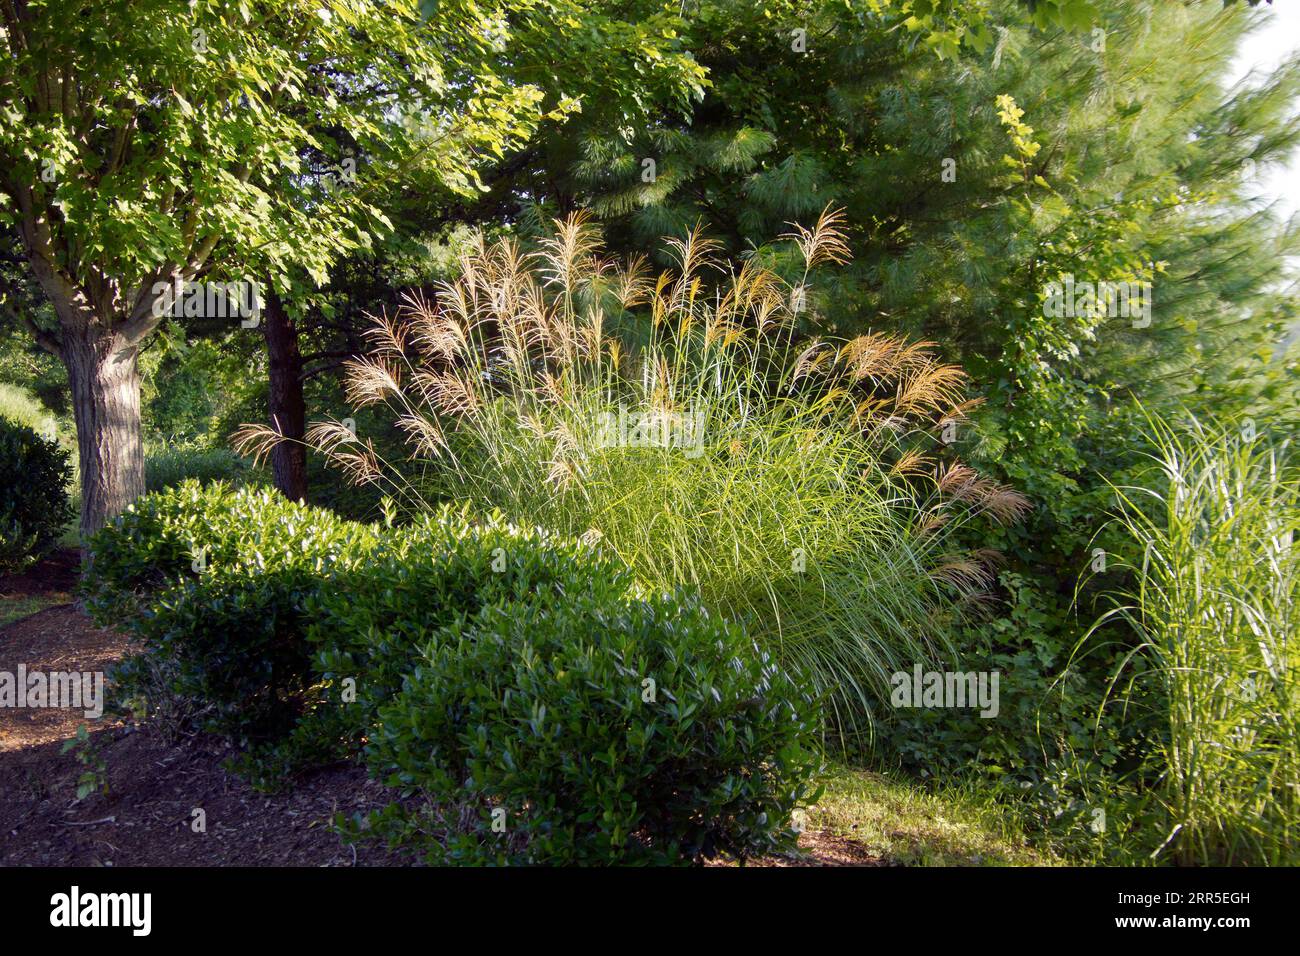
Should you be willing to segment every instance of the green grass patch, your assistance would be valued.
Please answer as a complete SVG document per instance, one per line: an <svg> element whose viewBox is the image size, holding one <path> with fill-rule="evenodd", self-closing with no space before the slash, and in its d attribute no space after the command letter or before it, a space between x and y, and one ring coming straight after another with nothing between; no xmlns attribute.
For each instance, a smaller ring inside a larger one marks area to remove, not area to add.
<svg viewBox="0 0 1300 956"><path fill-rule="evenodd" d="M932 866L1060 865L1064 861L1030 846L1012 811L972 787L956 785L936 790L862 770L833 765L825 780L825 791L818 803L807 811L807 829L824 831L859 842L868 852L894 864Z"/></svg>
<svg viewBox="0 0 1300 956"><path fill-rule="evenodd" d="M29 427L41 434L52 438L59 437L59 423L56 416L46 408L26 390L7 383L0 383L0 417Z"/></svg>
<svg viewBox="0 0 1300 956"><path fill-rule="evenodd" d="M0 595L0 629L47 608L69 602L69 595L57 593L46 593L38 595Z"/></svg>

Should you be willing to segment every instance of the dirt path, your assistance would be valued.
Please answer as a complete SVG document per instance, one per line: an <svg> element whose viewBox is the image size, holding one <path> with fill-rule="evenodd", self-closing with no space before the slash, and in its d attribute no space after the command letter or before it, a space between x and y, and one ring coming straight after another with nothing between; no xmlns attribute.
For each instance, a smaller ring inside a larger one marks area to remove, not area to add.
<svg viewBox="0 0 1300 956"><path fill-rule="evenodd" d="M345 845L328 826L334 815L369 811L389 803L393 793L368 779L361 768L347 765L314 774L284 795L261 795L221 766L233 751L213 738L201 737L170 743L148 728L108 719L87 719L80 710L0 708L0 865L132 866L275 865L395 865L407 860L382 848ZM0 580L0 599L65 600L0 628L0 672L47 671L104 672L125 653L128 644L121 634L96 628L69 597L75 582L75 561L63 555L20 576ZM807 834L802 841L806 858L765 860L762 865L882 865L852 841L826 834ZM62 748L86 724L93 751L102 761L107 790L77 800L78 779L88 768Z"/></svg>
<svg viewBox="0 0 1300 956"><path fill-rule="evenodd" d="M337 811L349 814L383 805L390 798L357 767L338 768L315 775L289 794L269 796L256 792L220 766L232 751L211 738L184 739L171 745L154 732L108 719L87 719L81 710L0 707L0 865L340 865L393 863L397 859L379 850L344 846L327 825ZM29 671L103 672L122 656L128 644L121 634L95 628L76 604L64 602L0 628L0 671L16 674L21 664ZM76 578L64 555L29 572L0 582L1 595L68 599ZM78 778L87 769L62 747L85 724L93 747L103 761L107 790L76 800ZM203 833L194 824L202 810Z"/></svg>

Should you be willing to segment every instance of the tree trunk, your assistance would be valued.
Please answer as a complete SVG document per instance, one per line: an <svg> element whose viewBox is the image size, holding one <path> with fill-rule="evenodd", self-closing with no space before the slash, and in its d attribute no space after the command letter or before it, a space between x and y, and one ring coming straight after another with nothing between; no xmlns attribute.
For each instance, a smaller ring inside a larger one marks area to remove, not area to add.
<svg viewBox="0 0 1300 956"><path fill-rule="evenodd" d="M83 543L144 492L144 464L141 436L141 390L137 346L123 346L116 335L97 333L93 327L76 336L65 332L60 353L68 372L77 434L82 495L80 529Z"/></svg>
<svg viewBox="0 0 1300 956"><path fill-rule="evenodd" d="M287 440L277 444L270 455L275 485L280 492L292 501L306 501L307 491L305 432L306 412L302 375L302 361L296 325L275 290L268 283L266 307L262 313L269 360L269 385L268 408L272 424Z"/></svg>

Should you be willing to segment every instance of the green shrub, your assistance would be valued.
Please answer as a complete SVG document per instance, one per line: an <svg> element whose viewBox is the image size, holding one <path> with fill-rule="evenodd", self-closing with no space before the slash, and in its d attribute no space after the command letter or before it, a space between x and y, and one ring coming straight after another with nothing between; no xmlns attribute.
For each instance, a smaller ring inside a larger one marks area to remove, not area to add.
<svg viewBox="0 0 1300 956"><path fill-rule="evenodd" d="M178 445L167 445L148 454L145 461L145 484L147 493L158 492L181 484L189 478L203 483L222 481L234 486L257 482L257 476L247 460L224 448L206 448Z"/></svg>
<svg viewBox="0 0 1300 956"><path fill-rule="evenodd" d="M327 511L291 503L275 493L187 482L164 493L143 496L92 541L93 562L82 586L89 610L100 624L123 622L142 640L148 660L127 661L116 674L124 696L191 701L213 730L264 740L242 766L256 782L268 784L287 774L352 752L373 721L378 705L396 694L429 634L493 601L514 600L554 603L574 594L623 595L631 583L626 572L582 543L507 525L499 514L476 523L464 509L445 508L405 528L384 530L339 519ZM150 687L152 674L172 675L167 688ZM355 698L343 696L345 678L354 680Z"/></svg>
<svg viewBox="0 0 1300 956"><path fill-rule="evenodd" d="M159 696L192 701L203 708L208 728L242 738L277 736L290 727L303 707L304 695L315 682L311 651L303 634L305 605L334 569L362 561L379 540L376 528L345 521L328 512L292 503L272 491L230 490L219 484L202 487L192 480L167 493L144 496L91 540L93 562L84 586L89 610L100 624L124 622L143 648L117 668L114 677L120 697ZM169 675L169 688L150 687L149 678L161 671Z"/></svg>
<svg viewBox="0 0 1300 956"><path fill-rule="evenodd" d="M467 508L444 506L433 514L419 517L413 525L389 533L368 562L337 572L327 587L321 587L310 602L307 637L316 649L322 678L336 682L350 676L357 680L358 719L366 723L379 706L400 691L403 677L411 670L429 639L442 627L472 615L485 605L506 601L520 601L549 608L585 595L611 599L627 595L632 580L626 569L580 541L562 538L541 530L514 528L498 512L476 522Z"/></svg>
<svg viewBox="0 0 1300 956"><path fill-rule="evenodd" d="M93 560L81 584L89 611L102 622L109 623L142 607L142 601L169 586L212 570L254 567L269 554L285 554L299 545L292 537L319 520L333 527L343 523L326 513L287 501L272 490L238 489L219 481L206 485L189 479L166 491L143 496L114 518L89 542Z"/></svg>
<svg viewBox="0 0 1300 956"><path fill-rule="evenodd" d="M206 560L224 564L239 557L234 546L236 502L230 497L231 489L219 483L205 487L193 480L163 493L147 494L131 504L88 542L92 560L82 579L82 592L87 608L100 624L108 625L139 607L139 599L198 572L196 566Z"/></svg>
<svg viewBox="0 0 1300 956"><path fill-rule="evenodd" d="M952 780L966 773L984 774L1026 789L1044 784L1053 764L1074 754L1091 753L1102 766L1114 769L1123 755L1112 725L1096 726L1094 718L1106 675L1078 667L1062 675L1077 637L1067 629L1068 600L1043 588L1037 580L1006 570L998 578L1010 601L1004 616L971 623L962 631L963 670L1001 674L1001 704L997 719L982 719L975 711L959 708L902 708L895 711L885 730L884 750L917 777Z"/></svg>
<svg viewBox="0 0 1300 956"><path fill-rule="evenodd" d="M793 847L792 812L817 797L810 782L820 766L813 747L819 709L739 629L684 598L611 599L573 596L560 607L521 603L489 605L469 621L455 623L435 636L398 697L385 707L367 759L392 787L429 794L431 807L395 804L370 819L370 831L444 862L552 864L666 864L698 862L720 855L742 859Z"/></svg>
<svg viewBox="0 0 1300 956"><path fill-rule="evenodd" d="M57 541L75 514L66 492L72 475L68 453L27 426L0 418L0 570L21 569L44 555Z"/></svg>
<svg viewBox="0 0 1300 956"><path fill-rule="evenodd" d="M369 560L336 571L308 596L303 617L319 684L308 702L307 710L286 738L257 748L240 762L240 770L258 786L271 789L299 772L353 755L374 727L379 707L400 692L403 681L440 628L471 615L487 604L513 600L548 607L585 594L612 598L626 595L631 578L625 569L579 541L563 539L540 530L513 528L497 513L476 522L467 509L446 506L405 528L387 530Z"/></svg>

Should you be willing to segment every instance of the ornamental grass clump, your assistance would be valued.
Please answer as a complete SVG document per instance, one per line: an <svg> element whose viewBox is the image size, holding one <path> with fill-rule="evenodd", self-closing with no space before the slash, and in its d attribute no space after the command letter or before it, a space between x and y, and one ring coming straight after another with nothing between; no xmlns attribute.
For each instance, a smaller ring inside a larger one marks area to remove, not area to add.
<svg viewBox="0 0 1300 956"><path fill-rule="evenodd" d="M1215 425L1191 419L1185 427L1151 419L1153 473L1143 485L1116 487L1116 521L1130 552L1111 563L1127 572L1127 586L1107 594L1112 604L1084 638L1095 646L1093 635L1109 623L1126 625L1139 638L1118 667L1106 703L1112 714L1153 721L1158 729L1140 772L1144 787L1166 822L1152 857L1190 863L1295 865L1300 859L1300 662L1293 644L1300 629L1300 552L1293 546L1300 526L1300 478L1291 444L1253 434L1253 426Z"/></svg>
<svg viewBox="0 0 1300 956"><path fill-rule="evenodd" d="M784 250L767 249L733 264L699 228L666 243L676 267L654 276L641 258L618 264L603 256L598 234L581 214L555 223L555 233L530 250L511 238L490 244L480 236L460 258L459 275L430 298L410 295L395 313L377 316L368 332L371 351L348 365L348 396L353 403L389 407L427 477L412 482L410 464L392 468L364 437L334 420L311 425L307 440L359 481L385 484L410 507L427 509L434 494L499 509L515 521L569 535L598 536L651 591L693 586L710 606L739 621L782 666L804 675L827 701L832 725L847 734L869 733L892 672L958 656L949 637L959 616L978 604L991 582L989 555L960 550L955 532L976 517L1012 522L1028 507L1024 498L953 459L939 437L971 408L964 371L937 359L930 344L879 331L842 341L800 331L816 324L816 279L822 270L848 260L842 216L828 209L812 229L799 227L785 239L799 267L792 282L764 263ZM263 427L248 426L238 435L241 448L263 454L282 437Z"/></svg>

